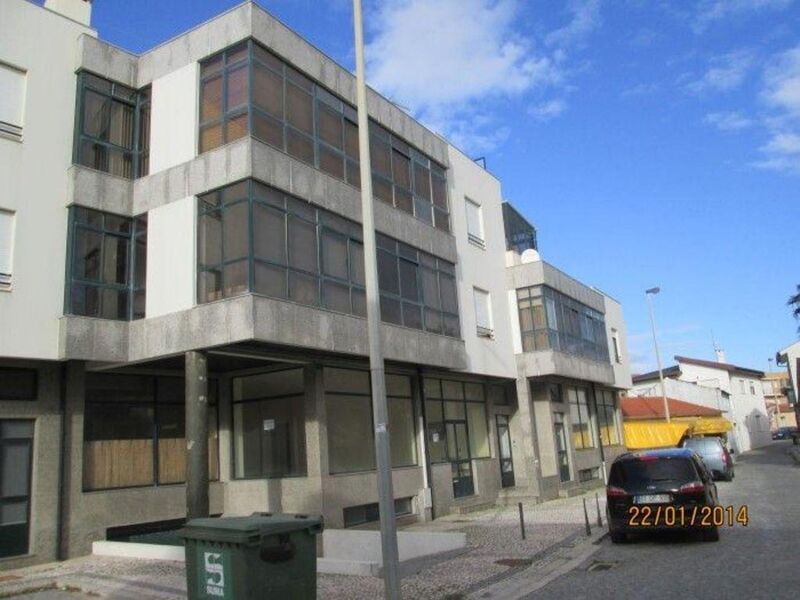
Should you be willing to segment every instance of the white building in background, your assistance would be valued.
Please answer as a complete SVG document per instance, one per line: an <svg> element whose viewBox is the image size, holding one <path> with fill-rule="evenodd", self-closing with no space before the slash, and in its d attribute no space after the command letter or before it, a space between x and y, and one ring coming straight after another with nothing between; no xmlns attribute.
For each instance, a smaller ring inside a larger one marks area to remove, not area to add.
<svg viewBox="0 0 800 600"><path fill-rule="evenodd" d="M198 403L185 403L186 358L208 382L210 513L299 512L323 514L327 527L350 527L378 519L367 348L354 76L255 4L248 1L138 56L108 44L90 27L91 2L83 0L0 1L0 293L0 558L4 569L87 553L93 541L179 526L186 513L185 413ZM502 201L500 181L375 91L368 92L382 325L397 513L405 520L422 520L523 497L544 498L601 483L603 462L624 450L616 394L630 385L624 323L618 302L536 259L535 229Z"/></svg>
<svg viewBox="0 0 800 600"><path fill-rule="evenodd" d="M733 423L734 428L729 437L732 447L738 452L744 452L771 443L770 423L762 384L763 372L723 362L710 361L680 356L674 356L677 365L663 369L667 396L723 411L723 415ZM633 376L633 387L629 395L661 396L658 371ZM724 356L719 357L724 361Z"/></svg>

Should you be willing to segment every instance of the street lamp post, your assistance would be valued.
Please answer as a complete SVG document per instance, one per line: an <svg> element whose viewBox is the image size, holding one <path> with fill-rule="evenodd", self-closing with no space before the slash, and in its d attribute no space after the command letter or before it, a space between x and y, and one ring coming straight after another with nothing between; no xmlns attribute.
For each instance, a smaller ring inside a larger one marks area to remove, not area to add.
<svg viewBox="0 0 800 600"><path fill-rule="evenodd" d="M660 287L653 287L645 291L646 297L648 301L649 313L651 325L654 346L656 357L664 409L667 422L671 423L671 418L667 398L660 355L656 333L656 328L652 300L652 296L660 292Z"/></svg>
<svg viewBox="0 0 800 600"><path fill-rule="evenodd" d="M369 345L370 367L379 506L385 598L389 600L399 600L400 594L398 565L399 561L393 489L388 415L380 325L380 313L372 189L365 70L362 11L361 0L354 0L354 26L357 82L356 86L363 232L367 312L367 330Z"/></svg>

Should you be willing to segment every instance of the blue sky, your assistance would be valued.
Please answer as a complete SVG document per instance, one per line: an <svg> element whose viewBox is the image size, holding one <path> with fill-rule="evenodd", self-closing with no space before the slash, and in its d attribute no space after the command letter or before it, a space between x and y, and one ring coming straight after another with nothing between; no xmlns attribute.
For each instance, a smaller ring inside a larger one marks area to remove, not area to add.
<svg viewBox="0 0 800 600"><path fill-rule="evenodd" d="M800 279L797 259L800 212L800 0L701 0L681 3L652 0L581 1L516 0L365 0L369 82L474 157L485 156L490 170L502 180L504 196L538 226L542 257L582 281L597 286L623 302L634 369L649 369L654 365L643 289L657 285L663 288L655 303L663 356L684 355L713 358L712 334L731 362L765 370L775 351L797 340L796 325L784 303ZM231 0L99 0L94 3L93 24L103 39L133 51L143 51L238 3ZM350 0L261 0L260 4L348 69L354 67Z"/></svg>

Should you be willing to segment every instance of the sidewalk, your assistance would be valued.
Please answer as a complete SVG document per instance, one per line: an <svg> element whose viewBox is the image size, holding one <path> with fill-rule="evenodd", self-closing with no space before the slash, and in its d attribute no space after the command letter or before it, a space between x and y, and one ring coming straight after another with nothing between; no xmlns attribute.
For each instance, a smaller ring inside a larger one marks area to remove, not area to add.
<svg viewBox="0 0 800 600"><path fill-rule="evenodd" d="M540 504L525 504L526 540L521 539L517 506L501 507L466 515L450 515L429 523L416 524L403 529L425 531L458 531L466 533L468 548L408 565L402 580L402 597L418 600L447 598L457 599L481 592L493 598L511 598L520 586L527 588L539 577L554 571L554 565L566 565L577 550L591 547L585 535L582 499L586 498L594 540L598 537L597 519L594 492L587 495ZM0 573L0 597L18 600L84 600L88 598L110 598L124 600L162 600L186 597L184 565L180 563L89 556L64 562ZM318 597L323 600L338 599L371 599L382 596L383 582L378 578L329 575L319 575L318 580ZM600 495L601 514L605 515L605 497Z"/></svg>

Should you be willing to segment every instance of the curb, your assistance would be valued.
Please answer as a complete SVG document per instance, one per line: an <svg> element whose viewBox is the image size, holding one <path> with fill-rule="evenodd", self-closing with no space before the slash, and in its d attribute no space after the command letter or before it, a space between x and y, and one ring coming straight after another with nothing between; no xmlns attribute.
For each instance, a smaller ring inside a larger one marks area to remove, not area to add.
<svg viewBox="0 0 800 600"><path fill-rule="evenodd" d="M796 463L800 464L800 448L798 448L792 447L787 450L787 454L788 454L793 458Z"/></svg>

